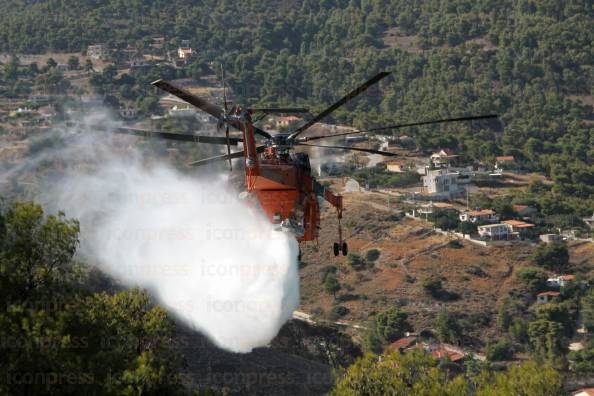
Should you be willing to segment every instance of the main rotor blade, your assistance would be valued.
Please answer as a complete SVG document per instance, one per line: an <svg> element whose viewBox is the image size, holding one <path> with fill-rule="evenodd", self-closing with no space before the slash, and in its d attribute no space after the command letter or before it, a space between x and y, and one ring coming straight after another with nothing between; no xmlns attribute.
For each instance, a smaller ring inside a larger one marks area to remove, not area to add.
<svg viewBox="0 0 594 396"><path fill-rule="evenodd" d="M295 145L301 146L318 147L324 148L337 149L353 151L358 151L389 156L399 156L399 154L384 151L369 149L360 148L344 146L332 146L313 144L296 143Z"/></svg>
<svg viewBox="0 0 594 396"><path fill-rule="evenodd" d="M194 166L200 166L215 162L228 160L238 158L244 157L244 151L242 150L240 151L229 154L227 154L211 157L189 163L187 165ZM267 147L263 145L256 148L256 152L259 153L263 152Z"/></svg>
<svg viewBox="0 0 594 396"><path fill-rule="evenodd" d="M487 115L464 117L447 119L428 121L404 124L400 124L391 126L361 130L354 131L336 134L325 135L308 137L302 137L298 139L301 142L330 138L348 135L357 134L368 132L402 128L405 127L440 123L449 122L466 121L470 120L487 119L497 118L499 115L493 114L491 115Z"/></svg>
<svg viewBox="0 0 594 396"><path fill-rule="evenodd" d="M252 109L248 109L252 112L260 112L272 114L277 113L308 113L310 109L306 108L250 108Z"/></svg>
<svg viewBox="0 0 594 396"><path fill-rule="evenodd" d="M223 119L223 109L196 96L183 89L176 86L164 80L157 80L151 84L171 94L204 111L219 120ZM254 132L268 139L272 137L269 133L254 126ZM239 130L240 130L240 125L236 122L223 121Z"/></svg>
<svg viewBox="0 0 594 396"><path fill-rule="evenodd" d="M289 137L290 140L294 139L301 133L331 113L339 107L343 105L357 96L366 90L372 85L376 83L390 74L390 72L381 72L375 76L358 87L346 95L338 101L320 113L305 124L295 130Z"/></svg>
<svg viewBox="0 0 594 396"><path fill-rule="evenodd" d="M243 139L236 137L225 137L207 136L189 135L165 132L154 131L131 128L123 127L116 127L113 131L117 133L152 138L157 138L171 140L202 143L228 145L229 144L235 146L240 142L243 142Z"/></svg>
<svg viewBox="0 0 594 396"><path fill-rule="evenodd" d="M220 119L223 113L223 109L200 98L183 89L176 86L167 81L159 79L159 80L152 82L151 84L169 93L202 110L216 118L217 120Z"/></svg>
<svg viewBox="0 0 594 396"><path fill-rule="evenodd" d="M390 126L375 128L368 129L355 132L354 133L370 132L386 130L403 128L405 127L426 125L433 124L451 122L468 121L473 120L498 118L498 114L488 114L490 115L485 115L464 117L443 119L437 120L418 122L402 124L398 124Z"/></svg>

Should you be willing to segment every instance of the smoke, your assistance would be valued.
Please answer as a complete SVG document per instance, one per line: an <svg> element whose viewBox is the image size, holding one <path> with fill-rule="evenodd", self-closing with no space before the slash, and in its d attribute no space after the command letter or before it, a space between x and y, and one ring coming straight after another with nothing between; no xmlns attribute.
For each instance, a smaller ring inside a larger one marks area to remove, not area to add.
<svg viewBox="0 0 594 396"><path fill-rule="evenodd" d="M275 231L259 211L243 202L222 176L200 177L187 175L159 161L150 161L133 146L127 149L121 148L136 138L130 137L117 137L109 143L105 133L94 133L90 127L83 130L61 132L72 141L64 147L37 154L46 164L49 157L66 163L59 177L41 179L40 186L48 208L65 210L67 216L78 218L81 224L81 256L129 286L138 286L151 290L161 304L186 323L207 336L220 347L235 352L248 352L271 341L299 304L299 291L297 267L298 244L291 234ZM26 168L34 167L39 164L32 158ZM209 174L208 169L200 169L195 172ZM104 126L107 121L101 117Z"/></svg>

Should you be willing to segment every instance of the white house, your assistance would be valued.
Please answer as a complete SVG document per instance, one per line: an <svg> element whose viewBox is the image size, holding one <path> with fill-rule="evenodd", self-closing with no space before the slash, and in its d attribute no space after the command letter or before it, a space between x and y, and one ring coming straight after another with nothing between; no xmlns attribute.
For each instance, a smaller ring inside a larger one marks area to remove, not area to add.
<svg viewBox="0 0 594 396"><path fill-rule="evenodd" d="M556 277L550 278L547 279L547 286L552 287L564 287L571 283L571 282L575 280L575 275L561 275Z"/></svg>
<svg viewBox="0 0 594 396"><path fill-rule="evenodd" d="M430 202L419 207L413 210L413 216L420 216L420 217L432 215L441 212L452 212L457 213L457 209L451 204L442 202Z"/></svg>
<svg viewBox="0 0 594 396"><path fill-rule="evenodd" d="M479 236L486 239L497 240L506 240L512 238L514 235L514 233L511 225L507 224L491 224L489 225L484 225L478 226L478 232Z"/></svg>
<svg viewBox="0 0 594 396"><path fill-rule="evenodd" d="M168 112L169 117L194 117L196 113L197 112L193 109L188 107L179 107L176 105L177 106L173 106Z"/></svg>
<svg viewBox="0 0 594 396"><path fill-rule="evenodd" d="M558 242L562 241L562 236L558 234L541 234L539 237L539 239L543 242L547 243Z"/></svg>
<svg viewBox="0 0 594 396"><path fill-rule="evenodd" d="M534 234L535 224L527 223L523 221L515 220L506 220L502 223L508 224L512 226L514 232L518 233L519 236L523 238L531 238Z"/></svg>
<svg viewBox="0 0 594 396"><path fill-rule="evenodd" d="M430 156L431 163L436 167L445 167L449 166L452 161L458 157L452 150L448 149L443 149L438 152L434 153Z"/></svg>
<svg viewBox="0 0 594 396"><path fill-rule="evenodd" d="M513 168L515 165L515 160L514 156L499 156L497 157L496 158L495 169L499 169L500 170Z"/></svg>
<svg viewBox="0 0 594 396"><path fill-rule="evenodd" d="M460 189L458 185L458 180L459 174L450 171L446 169L438 169L430 170L428 169L425 176L422 177L423 185L425 191L430 194L437 194L451 196L460 193Z"/></svg>
<svg viewBox="0 0 594 396"><path fill-rule="evenodd" d="M100 44L96 44L94 45L89 45L87 49L87 56L92 59L101 59L105 57L108 53L107 49L104 45Z"/></svg>
<svg viewBox="0 0 594 396"><path fill-rule="evenodd" d="M283 127L287 127L292 124L297 122L301 120L299 117L294 116L290 115L292 116L285 116L277 117L275 121L276 121L276 127L278 128Z"/></svg>
<svg viewBox="0 0 594 396"><path fill-rule="evenodd" d="M138 114L138 110L135 108L120 108L119 111L119 115L124 119L132 119L136 118Z"/></svg>
<svg viewBox="0 0 594 396"><path fill-rule="evenodd" d="M178 58L186 60L192 57L193 53L191 48L189 47L179 47L178 50Z"/></svg>
<svg viewBox="0 0 594 396"><path fill-rule="evenodd" d="M460 221L469 221L474 223L479 222L488 222L493 223L499 221L499 215L494 211L490 209L483 209L481 210L476 210L466 211L461 213L459 217Z"/></svg>

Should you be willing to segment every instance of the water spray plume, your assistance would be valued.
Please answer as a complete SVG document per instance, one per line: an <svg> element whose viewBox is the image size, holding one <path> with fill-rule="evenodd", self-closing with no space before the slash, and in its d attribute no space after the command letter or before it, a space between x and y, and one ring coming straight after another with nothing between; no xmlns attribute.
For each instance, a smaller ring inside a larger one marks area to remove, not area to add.
<svg viewBox="0 0 594 396"><path fill-rule="evenodd" d="M105 134L89 134L90 130L83 133L76 151L66 147L53 154L65 160L64 153L78 152L77 158L92 159L91 170L77 166L68 166L62 178L43 184L43 194L50 197L52 209L64 209L67 215L79 219L81 223L81 253L87 261L96 263L101 269L130 286L138 286L149 289L166 308L180 319L207 336L220 347L235 352L246 352L269 343L298 306L299 296L297 264L298 244L291 234L275 231L259 211L246 205L221 177L198 178L185 175L164 164L143 166L143 158L136 150L115 156L112 146L105 143ZM79 152L81 146L86 152Z"/></svg>

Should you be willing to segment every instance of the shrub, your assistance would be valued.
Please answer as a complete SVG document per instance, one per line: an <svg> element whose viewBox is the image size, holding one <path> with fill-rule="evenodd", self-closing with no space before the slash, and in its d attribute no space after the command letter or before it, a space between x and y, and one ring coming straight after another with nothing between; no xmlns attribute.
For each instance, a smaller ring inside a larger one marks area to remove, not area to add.
<svg viewBox="0 0 594 396"><path fill-rule="evenodd" d="M442 286L442 282L439 278L434 276L430 276L423 279L421 284L424 290L434 297L439 295L443 290Z"/></svg>
<svg viewBox="0 0 594 396"><path fill-rule="evenodd" d="M369 262L374 262L379 258L381 253L380 252L378 249L371 249L366 252L366 254L365 259Z"/></svg>
<svg viewBox="0 0 594 396"><path fill-rule="evenodd" d="M564 243L554 242L556 243L542 244L537 247L532 256L533 263L542 267L559 272L569 263L569 254L566 246Z"/></svg>
<svg viewBox="0 0 594 396"><path fill-rule="evenodd" d="M337 305L332 308L329 314L329 318L332 320L335 320L346 315L349 311L348 308L347 308L343 306Z"/></svg>
<svg viewBox="0 0 594 396"><path fill-rule="evenodd" d="M538 292L546 288L546 281L548 277L546 273L539 268L531 267L526 267L517 271L516 275L517 279L521 281L531 292Z"/></svg>
<svg viewBox="0 0 594 396"><path fill-rule="evenodd" d="M477 225L474 223L467 221L463 221L465 222L460 222L457 227L457 231L463 234L475 234L477 231Z"/></svg>
<svg viewBox="0 0 594 396"><path fill-rule="evenodd" d="M332 274L336 274L337 270L337 267L333 265L330 265L323 267L320 271L321 282L323 283L325 282L328 275Z"/></svg>
<svg viewBox="0 0 594 396"><path fill-rule="evenodd" d="M461 325L457 317L454 313L451 313L444 309L438 315L435 321L435 329L438 337L440 341L445 342L456 343L463 339L463 330Z"/></svg>
<svg viewBox="0 0 594 396"><path fill-rule="evenodd" d="M434 224L434 226L443 230L452 230L457 228L460 222L458 216L454 213L441 212L432 216L432 220Z"/></svg>
<svg viewBox="0 0 594 396"><path fill-rule="evenodd" d="M365 259L358 254L354 253L349 253L347 257L347 261L350 266L356 270L361 270L365 268L366 268L367 264Z"/></svg>
<svg viewBox="0 0 594 396"><path fill-rule="evenodd" d="M462 243L458 240L450 240L447 244L447 246L448 248L459 249L463 247Z"/></svg>
<svg viewBox="0 0 594 396"><path fill-rule="evenodd" d="M328 294L332 294L336 299L336 294L341 288L340 284L337 279L334 275L329 274L326 278L324 282L324 289Z"/></svg>
<svg viewBox="0 0 594 396"><path fill-rule="evenodd" d="M497 361L508 360L513 357L513 352L511 344L505 340L501 340L496 343L487 346L486 351L486 356L488 360L493 361Z"/></svg>

